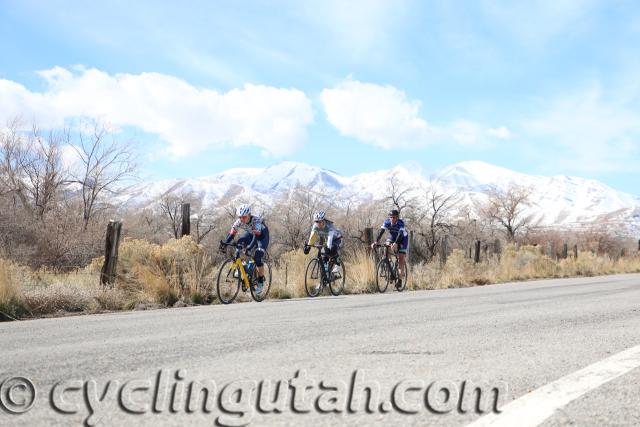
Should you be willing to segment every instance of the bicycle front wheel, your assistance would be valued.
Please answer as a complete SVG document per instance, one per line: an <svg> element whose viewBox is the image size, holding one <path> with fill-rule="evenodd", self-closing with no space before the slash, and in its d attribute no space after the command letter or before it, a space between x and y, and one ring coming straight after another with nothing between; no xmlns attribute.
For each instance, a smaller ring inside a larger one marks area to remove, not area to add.
<svg viewBox="0 0 640 427"><path fill-rule="evenodd" d="M241 275L239 270L235 265L235 259L228 259L223 262L218 273L217 280L217 285L216 285L218 297L221 303L225 304L229 304L233 302L238 294L241 286Z"/></svg>
<svg viewBox="0 0 640 427"><path fill-rule="evenodd" d="M256 287L257 285L257 273L256 268L254 268L251 280L251 286L250 288L252 297L256 302L260 302L264 300L267 296L269 292L271 284L271 277L272 279L270 263L269 265L266 261L263 265L264 269L264 280L263 285L259 293Z"/></svg>
<svg viewBox="0 0 640 427"><path fill-rule="evenodd" d="M386 258L382 258L378 263L376 270L376 284L378 289L380 293L384 293L387 289L392 279L391 277L392 275L389 266L388 260Z"/></svg>
<svg viewBox="0 0 640 427"><path fill-rule="evenodd" d="M306 269L305 276L305 291L309 297L314 297L318 296L322 288L322 274L320 270L322 268L317 258L312 258L309 262Z"/></svg>

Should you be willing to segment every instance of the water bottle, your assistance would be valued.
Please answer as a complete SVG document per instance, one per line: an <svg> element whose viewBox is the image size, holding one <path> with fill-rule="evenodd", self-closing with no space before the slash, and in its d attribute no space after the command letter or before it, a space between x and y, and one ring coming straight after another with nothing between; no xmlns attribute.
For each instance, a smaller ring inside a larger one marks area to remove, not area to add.
<svg viewBox="0 0 640 427"><path fill-rule="evenodd" d="M249 261L246 265L246 272L248 277L251 278L254 265L254 263L253 261Z"/></svg>

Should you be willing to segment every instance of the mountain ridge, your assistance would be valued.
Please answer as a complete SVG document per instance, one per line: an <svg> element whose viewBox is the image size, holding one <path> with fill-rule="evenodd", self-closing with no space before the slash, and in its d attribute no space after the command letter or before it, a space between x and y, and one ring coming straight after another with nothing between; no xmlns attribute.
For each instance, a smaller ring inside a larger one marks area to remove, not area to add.
<svg viewBox="0 0 640 427"><path fill-rule="evenodd" d="M268 205L294 187L301 186L326 194L332 195L335 200L348 200L356 205L384 197L389 180L393 175L402 188L414 188L417 196L422 188L434 183L444 192L459 192L465 204L478 204L486 200L485 190L493 186L504 190L512 183L531 188L533 205L527 210L544 225L557 225L586 224L604 220L627 227L631 233L640 233L640 198L613 188L594 179L562 175L549 176L531 175L476 160L456 163L438 170L427 176L422 173L421 165L414 163L398 165L392 168L360 173L352 176L343 176L333 171L304 163L289 161L281 162L265 168L234 168L209 176L196 178L163 180L141 183L125 191L118 199L126 207L142 208L151 207L167 194L182 195L189 193L197 197L203 207L212 208L239 200L255 201Z"/></svg>

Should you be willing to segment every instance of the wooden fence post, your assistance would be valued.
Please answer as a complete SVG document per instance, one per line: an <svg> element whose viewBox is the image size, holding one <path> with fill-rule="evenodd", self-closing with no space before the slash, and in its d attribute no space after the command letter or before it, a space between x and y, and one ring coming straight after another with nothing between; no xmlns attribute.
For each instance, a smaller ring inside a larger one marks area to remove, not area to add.
<svg viewBox="0 0 640 427"><path fill-rule="evenodd" d="M563 243L562 258L564 259L568 258L568 246L567 242L565 242Z"/></svg>
<svg viewBox="0 0 640 427"><path fill-rule="evenodd" d="M365 242L370 249L370 245L374 242L373 232L373 228L369 227L368 227L364 229L364 236Z"/></svg>
<svg viewBox="0 0 640 427"><path fill-rule="evenodd" d="M181 237L186 235L190 235L190 204L188 203L183 203L181 207L182 209L182 220Z"/></svg>
<svg viewBox="0 0 640 427"><path fill-rule="evenodd" d="M446 265L448 253L448 235L445 235L441 242L441 246L440 261L442 266Z"/></svg>
<svg viewBox="0 0 640 427"><path fill-rule="evenodd" d="M475 263L479 263L480 261L480 254L481 242L480 240L476 240L475 245L474 261Z"/></svg>
<svg viewBox="0 0 640 427"><path fill-rule="evenodd" d="M364 230L364 235L363 235L366 246L365 250L366 250L367 255L371 256L376 252L372 252L371 245L374 241L373 232L373 228L367 226Z"/></svg>
<svg viewBox="0 0 640 427"><path fill-rule="evenodd" d="M498 255L498 260L502 259L501 258L501 254L502 250L500 241L499 239L495 239L494 244L494 253Z"/></svg>
<svg viewBox="0 0 640 427"><path fill-rule="evenodd" d="M575 259L579 258L578 257L578 246L576 243L573 248L573 254Z"/></svg>
<svg viewBox="0 0 640 427"><path fill-rule="evenodd" d="M113 286L115 283L119 244L122 223L119 221L111 220L107 226L105 242L105 260L101 271L100 282L102 286Z"/></svg>

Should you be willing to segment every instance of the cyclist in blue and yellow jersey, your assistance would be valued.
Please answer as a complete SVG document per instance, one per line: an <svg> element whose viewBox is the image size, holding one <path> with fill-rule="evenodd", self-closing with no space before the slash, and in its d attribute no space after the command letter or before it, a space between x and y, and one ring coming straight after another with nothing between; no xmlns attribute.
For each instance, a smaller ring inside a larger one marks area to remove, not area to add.
<svg viewBox="0 0 640 427"><path fill-rule="evenodd" d="M397 247L399 264L398 268L399 272L396 287L401 289L402 283L402 277L404 276L405 268L405 257L408 249L409 239L409 234L406 228L403 220L399 218L399 212L397 209L393 209L388 212L389 217L383 223L374 243L370 246L374 248L378 243L383 234L387 231L390 233L386 243L391 244L394 251Z"/></svg>
<svg viewBox="0 0 640 427"><path fill-rule="evenodd" d="M321 238L326 249L325 254L330 257L337 259L338 249L342 247L342 232L334 226L333 222L328 220L324 211L319 211L314 214L314 221L309 238L304 248L304 253L308 254L310 250L310 246L314 244L318 238ZM335 266L339 265L338 260Z"/></svg>
<svg viewBox="0 0 640 427"><path fill-rule="evenodd" d="M238 219L234 222L228 235L225 240L220 242L220 249L224 251L224 244L229 244L240 229L245 232L237 239L237 246L240 248L244 246L248 256L254 247L256 248L254 257L258 279L258 283L256 287L256 292L260 293L264 284L264 269L263 256L265 255L269 242L269 231L267 226L261 217L251 214L251 207L247 204L243 204L238 207L236 212Z"/></svg>

